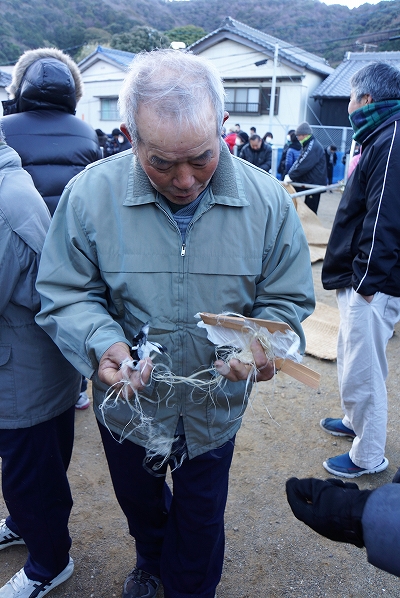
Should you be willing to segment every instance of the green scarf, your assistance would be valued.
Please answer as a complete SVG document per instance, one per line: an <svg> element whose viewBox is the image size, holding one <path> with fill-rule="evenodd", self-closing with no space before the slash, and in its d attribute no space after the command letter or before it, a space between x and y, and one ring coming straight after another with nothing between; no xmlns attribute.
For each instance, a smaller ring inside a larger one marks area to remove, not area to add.
<svg viewBox="0 0 400 598"><path fill-rule="evenodd" d="M300 141L301 145L302 145L311 138L311 135L306 136L303 140Z"/></svg>
<svg viewBox="0 0 400 598"><path fill-rule="evenodd" d="M376 102L366 105L356 110L349 115L349 119L354 132L353 138L357 143L362 144L369 135L381 124L394 114L400 111L400 100L383 100L385 101Z"/></svg>

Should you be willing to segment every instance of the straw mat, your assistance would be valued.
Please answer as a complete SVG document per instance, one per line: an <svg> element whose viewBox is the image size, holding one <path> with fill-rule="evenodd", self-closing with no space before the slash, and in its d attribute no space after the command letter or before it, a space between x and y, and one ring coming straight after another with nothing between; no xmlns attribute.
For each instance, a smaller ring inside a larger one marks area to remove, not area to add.
<svg viewBox="0 0 400 598"><path fill-rule="evenodd" d="M336 360L337 356L337 341L339 326L339 312L338 308L332 307L317 301L314 313L305 320L302 324L306 338L306 354L322 359L331 360Z"/></svg>

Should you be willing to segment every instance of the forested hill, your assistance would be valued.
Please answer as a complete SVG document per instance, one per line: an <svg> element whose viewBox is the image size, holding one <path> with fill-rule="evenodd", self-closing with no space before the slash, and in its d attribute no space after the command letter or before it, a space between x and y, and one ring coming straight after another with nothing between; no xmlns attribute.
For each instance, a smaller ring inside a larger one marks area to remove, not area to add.
<svg viewBox="0 0 400 598"><path fill-rule="evenodd" d="M324 57L333 65L341 61L346 51L361 51L364 46L355 43L362 36L369 35L360 41L369 43L368 50L387 51L400 50L400 0L384 0L375 5L366 4L352 10L340 5L326 5L318 0L199 0L177 1L153 0L33 0L2 0L2 18L0 22L0 64L13 63L25 49L48 45L67 50L76 57L84 44L96 43L109 44L113 35L131 31L136 26L147 26L162 32L184 25L194 25L210 32L219 27L224 19L229 16L255 28L295 44Z"/></svg>

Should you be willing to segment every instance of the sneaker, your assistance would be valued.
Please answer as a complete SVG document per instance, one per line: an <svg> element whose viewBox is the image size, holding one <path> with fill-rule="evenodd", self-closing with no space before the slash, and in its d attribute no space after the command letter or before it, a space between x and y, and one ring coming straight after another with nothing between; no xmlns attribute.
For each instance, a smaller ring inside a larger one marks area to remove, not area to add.
<svg viewBox="0 0 400 598"><path fill-rule="evenodd" d="M75 408L79 410L83 410L88 408L90 404L90 400L86 392L81 392L78 400L75 405Z"/></svg>
<svg viewBox="0 0 400 598"><path fill-rule="evenodd" d="M326 460L323 463L324 468L331 474L347 478L354 478L366 474L378 473L383 471L387 468L389 463L387 458L384 458L380 465L370 468L363 468L359 467L353 463L349 456L349 452Z"/></svg>
<svg viewBox="0 0 400 598"><path fill-rule="evenodd" d="M355 432L349 428L348 428L343 424L341 419L337 418L325 418L320 421L320 425L323 430L335 436L355 438L356 436Z"/></svg>
<svg viewBox="0 0 400 598"><path fill-rule="evenodd" d="M124 584L122 598L153 598L156 596L160 582L158 578L138 568L134 568L132 572L127 577Z"/></svg>
<svg viewBox="0 0 400 598"><path fill-rule="evenodd" d="M71 557L67 566L57 577L50 581L41 582L32 580L27 577L23 568L14 575L0 590L0 598L40 598L68 579L72 575L74 568L74 564Z"/></svg>
<svg viewBox="0 0 400 598"><path fill-rule="evenodd" d="M6 524L6 519L2 519L0 522L0 550L8 547L9 546L21 544L25 544L23 538L17 534L11 531Z"/></svg>

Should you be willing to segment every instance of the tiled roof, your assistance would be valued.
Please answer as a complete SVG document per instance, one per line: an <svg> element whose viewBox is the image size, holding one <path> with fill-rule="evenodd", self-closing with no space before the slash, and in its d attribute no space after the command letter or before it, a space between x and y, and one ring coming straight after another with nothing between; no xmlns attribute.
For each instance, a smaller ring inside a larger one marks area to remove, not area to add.
<svg viewBox="0 0 400 598"><path fill-rule="evenodd" d="M125 70L126 70L129 65L135 57L135 54L130 52L109 48L98 45L95 51L81 61L78 65L80 69L81 69L89 64L92 64L93 59L100 54L109 60L117 64Z"/></svg>
<svg viewBox="0 0 400 598"><path fill-rule="evenodd" d="M363 67L373 62L380 61L391 64L400 68L400 52L378 52L352 53L347 53L344 61L336 68L334 72L325 79L317 88L311 97L318 98L349 98L350 94L350 80L353 74Z"/></svg>
<svg viewBox="0 0 400 598"><path fill-rule="evenodd" d="M217 35L226 32L233 33L241 37L257 44L273 53L276 44L279 44L279 53L281 57L299 66L309 68L307 69L328 75L334 70L329 65L324 58L315 55L280 39L246 25L229 17L227 17L221 27L220 27L194 43L188 48L196 52L197 46Z"/></svg>
<svg viewBox="0 0 400 598"><path fill-rule="evenodd" d="M9 85L10 85L12 77L11 76L11 75L5 72L0 70L0 87L5 87Z"/></svg>
<svg viewBox="0 0 400 598"><path fill-rule="evenodd" d="M97 52L103 54L112 60L125 67L129 66L135 56L135 54L131 52L124 51L103 47L99 45L97 48Z"/></svg>

